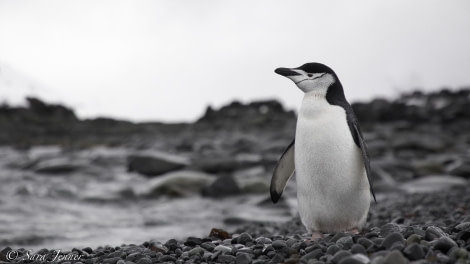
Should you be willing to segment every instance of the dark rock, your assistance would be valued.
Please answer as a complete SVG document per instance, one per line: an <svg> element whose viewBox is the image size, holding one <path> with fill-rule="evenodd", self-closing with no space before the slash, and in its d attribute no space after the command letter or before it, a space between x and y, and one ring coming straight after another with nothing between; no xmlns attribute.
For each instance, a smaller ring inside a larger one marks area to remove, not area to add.
<svg viewBox="0 0 470 264"><path fill-rule="evenodd" d="M197 160L193 161L193 165L191 166L197 170L204 171L204 172L217 174L233 172L234 171L248 168L262 164L262 160L261 156L251 156L248 158L245 156L239 156L234 158L230 157L225 157L217 156L219 157L214 157L202 159Z"/></svg>
<svg viewBox="0 0 470 264"><path fill-rule="evenodd" d="M1 252L0 250L0 261L10 262L11 260L9 254L12 250L12 248L8 247L4 248Z"/></svg>
<svg viewBox="0 0 470 264"><path fill-rule="evenodd" d="M183 168L188 164L181 159L177 159L169 155L165 155L161 154L160 155L142 154L137 154L135 155L130 155L127 162L128 164L128 171L134 171L146 176L157 176L171 171L178 170Z"/></svg>
<svg viewBox="0 0 470 264"><path fill-rule="evenodd" d="M457 243L450 238L448 237L440 237L434 247L435 250L438 250L445 254L452 248L454 247L458 247Z"/></svg>
<svg viewBox="0 0 470 264"><path fill-rule="evenodd" d="M230 175L225 175L219 177L212 183L204 188L203 187L202 194L203 196L216 198L239 194L241 193L241 191L237 183L234 178Z"/></svg>
<svg viewBox="0 0 470 264"><path fill-rule="evenodd" d="M387 249L391 249L394 244L397 243L404 245L405 243L405 241L403 237L400 233L392 233L388 235L387 236L383 242L382 242L381 246L386 248Z"/></svg>
<svg viewBox="0 0 470 264"><path fill-rule="evenodd" d="M450 259L455 261L456 260L462 259L465 260L469 258L469 254L467 250L463 248L454 248L448 252L448 257L449 255Z"/></svg>
<svg viewBox="0 0 470 264"><path fill-rule="evenodd" d="M177 258L173 256L169 255L165 255L161 257L160 260L160 261L165 262L176 262Z"/></svg>
<svg viewBox="0 0 470 264"><path fill-rule="evenodd" d="M440 228L436 226L430 226L426 229L426 233L425 238L427 241L431 241L435 239L437 239L444 236L444 237L448 235Z"/></svg>
<svg viewBox="0 0 470 264"><path fill-rule="evenodd" d="M178 241L174 239L172 239L168 240L165 244L165 245L169 250L173 251L177 249L178 247Z"/></svg>
<svg viewBox="0 0 470 264"><path fill-rule="evenodd" d="M251 235L245 232L245 233L240 234L240 235L237 239L237 243L241 244L246 245L246 243L254 241L253 240L253 239Z"/></svg>
<svg viewBox="0 0 470 264"><path fill-rule="evenodd" d="M214 248L214 252L219 252L219 251L223 253L227 253L232 252L232 248L222 245L219 245Z"/></svg>
<svg viewBox="0 0 470 264"><path fill-rule="evenodd" d="M406 240L406 245L411 245L409 244L417 243L419 244L421 240L421 236L420 236L416 234L413 234L409 236Z"/></svg>
<svg viewBox="0 0 470 264"><path fill-rule="evenodd" d="M151 259L147 257L143 257L145 258L141 258L139 261L138 260L136 264L151 264L153 263Z"/></svg>
<svg viewBox="0 0 470 264"><path fill-rule="evenodd" d="M463 230L459 232L458 233L456 237L456 240L461 240L466 241L470 239L470 230Z"/></svg>
<svg viewBox="0 0 470 264"><path fill-rule="evenodd" d="M337 244L339 248L348 250L349 249L351 248L354 243L351 236L340 237L336 242L336 246Z"/></svg>
<svg viewBox="0 0 470 264"><path fill-rule="evenodd" d="M470 222L464 222L462 223L461 223L456 226L455 225L455 229L460 231L465 230L470 230Z"/></svg>
<svg viewBox="0 0 470 264"><path fill-rule="evenodd" d="M188 237L186 241L185 240L184 245L188 246L193 247L197 245L200 245L202 243L202 239L201 238L193 237Z"/></svg>
<svg viewBox="0 0 470 264"><path fill-rule="evenodd" d="M362 237L358 239L357 243L361 245L365 248L367 249L368 248L375 243L372 242L372 241L367 238Z"/></svg>
<svg viewBox="0 0 470 264"><path fill-rule="evenodd" d="M330 255L333 255L341 249L335 244L332 244L332 245L328 247L326 253Z"/></svg>
<svg viewBox="0 0 470 264"><path fill-rule="evenodd" d="M359 244L354 244L351 248L351 250L350 250L352 254L358 254L367 255L367 252L363 245Z"/></svg>
<svg viewBox="0 0 470 264"><path fill-rule="evenodd" d="M335 254L332 259L331 258L332 263L338 263L343 259L347 257L351 256L353 255L349 252L345 250L341 250L336 253Z"/></svg>
<svg viewBox="0 0 470 264"><path fill-rule="evenodd" d="M93 252L93 249L89 247L86 247L81 250L87 253L90 254L94 253Z"/></svg>
<svg viewBox="0 0 470 264"><path fill-rule="evenodd" d="M250 264L252 261L252 257L251 255L246 253L238 252L236 255L235 263L238 264Z"/></svg>
<svg viewBox="0 0 470 264"><path fill-rule="evenodd" d="M320 249L316 249L308 253L301 257L301 260L306 261L313 259L318 259L323 255L323 251Z"/></svg>
<svg viewBox="0 0 470 264"><path fill-rule="evenodd" d="M343 258L339 263L340 264L366 264L370 263L370 259L365 255L361 254L354 254L354 255Z"/></svg>
<svg viewBox="0 0 470 264"><path fill-rule="evenodd" d="M199 194L208 183L213 180L213 176L204 173L191 171L177 171L175 172L170 172L162 176L158 180L153 186L151 186L149 191L143 195L146 198L157 198L161 196L167 196L175 198L187 197L193 195Z"/></svg>
<svg viewBox="0 0 470 264"><path fill-rule="evenodd" d="M211 252L215 249L216 245L214 243L210 242L205 242L200 245L200 246L206 250L210 252Z"/></svg>
<svg viewBox="0 0 470 264"><path fill-rule="evenodd" d="M199 247L196 247L192 249L188 252L189 257L190 256L198 255L202 256L205 252L203 248Z"/></svg>
<svg viewBox="0 0 470 264"><path fill-rule="evenodd" d="M285 241L281 240L276 240L272 242L272 245L274 249L280 249L286 247L287 247L287 245Z"/></svg>
<svg viewBox="0 0 470 264"><path fill-rule="evenodd" d="M413 243L405 248L403 251L403 252L407 258L408 257L411 260L416 260L423 259L425 255L425 253L422 248L419 244Z"/></svg>
<svg viewBox="0 0 470 264"><path fill-rule="evenodd" d="M449 174L459 176L468 179L470 179L470 164L467 162L463 162L458 165L453 167L452 169L448 171Z"/></svg>
<svg viewBox="0 0 470 264"><path fill-rule="evenodd" d="M400 251L395 250L390 252L383 258L381 263L384 264L407 264L408 262L407 260Z"/></svg>
<svg viewBox="0 0 470 264"><path fill-rule="evenodd" d="M399 225L392 223L388 223L384 225L383 225L380 230L380 234L384 237L388 236L390 234L395 233L399 233L403 230L402 229Z"/></svg>
<svg viewBox="0 0 470 264"><path fill-rule="evenodd" d="M217 261L220 263L235 263L236 259L236 257L231 255L220 255L217 257Z"/></svg>

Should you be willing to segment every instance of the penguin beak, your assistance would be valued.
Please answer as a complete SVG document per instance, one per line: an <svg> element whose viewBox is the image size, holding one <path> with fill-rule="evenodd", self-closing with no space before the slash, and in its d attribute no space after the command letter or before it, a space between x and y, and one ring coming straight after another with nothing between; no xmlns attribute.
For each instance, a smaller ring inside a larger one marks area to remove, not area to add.
<svg viewBox="0 0 470 264"><path fill-rule="evenodd" d="M276 70L275 68L275 73L277 73L278 74L286 77L291 76L301 75L300 73L296 72L291 69L287 68L277 68Z"/></svg>

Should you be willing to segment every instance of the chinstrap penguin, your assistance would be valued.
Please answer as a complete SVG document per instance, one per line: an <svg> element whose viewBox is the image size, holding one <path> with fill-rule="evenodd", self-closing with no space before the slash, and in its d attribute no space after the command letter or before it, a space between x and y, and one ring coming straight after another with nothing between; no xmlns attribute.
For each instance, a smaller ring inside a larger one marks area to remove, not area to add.
<svg viewBox="0 0 470 264"><path fill-rule="evenodd" d="M296 173L298 209L302 222L308 231L312 233L312 239L317 239L323 237L323 233L338 232L347 232L358 233L365 224L369 209L372 195L375 200L373 189L367 148L353 110L345 97L342 85L334 71L327 66L319 63L308 63L296 68L277 68L275 72L290 79L305 93L302 102L298 115L295 138L289 145L281 157L273 173L270 189L271 199L275 203L279 200L287 182L292 175Z"/></svg>

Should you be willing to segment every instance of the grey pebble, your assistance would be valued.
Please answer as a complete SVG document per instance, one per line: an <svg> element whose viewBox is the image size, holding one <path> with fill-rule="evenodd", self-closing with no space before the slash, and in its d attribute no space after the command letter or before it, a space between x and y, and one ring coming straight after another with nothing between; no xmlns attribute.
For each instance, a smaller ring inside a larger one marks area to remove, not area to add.
<svg viewBox="0 0 470 264"><path fill-rule="evenodd" d="M246 245L246 243L254 241L253 240L253 239L251 235L245 232L245 233L240 234L240 235L237 239L237 243L241 244Z"/></svg>
<svg viewBox="0 0 470 264"><path fill-rule="evenodd" d="M354 244L351 248L351 250L350 248L351 253L356 254L360 254L367 255L367 252L363 245L359 244Z"/></svg>
<svg viewBox="0 0 470 264"><path fill-rule="evenodd" d="M326 253L330 255L333 255L341 249L335 244L332 244L332 245L328 247Z"/></svg>
<svg viewBox="0 0 470 264"><path fill-rule="evenodd" d="M351 248L354 243L351 236L345 236L340 238L336 241L336 245L338 245L338 247L342 249L346 249L346 250Z"/></svg>
<svg viewBox="0 0 470 264"><path fill-rule="evenodd" d="M427 241L431 241L439 238L443 236L447 236L447 234L440 228L436 226L430 226L426 229L425 238Z"/></svg>
<svg viewBox="0 0 470 264"><path fill-rule="evenodd" d="M462 248L452 248L448 253L449 257L454 260L463 259L467 259L469 256L468 251L466 249Z"/></svg>
<svg viewBox="0 0 470 264"><path fill-rule="evenodd" d="M116 264L118 260L122 259L119 257L110 257L112 258L108 258L104 260L103 261L104 264Z"/></svg>
<svg viewBox="0 0 470 264"><path fill-rule="evenodd" d="M398 233L402 231L402 228L398 225L394 223L388 223L384 225L383 225L380 230L380 235L384 237L385 237L393 233Z"/></svg>
<svg viewBox="0 0 470 264"><path fill-rule="evenodd" d="M280 249L286 247L287 247L287 245L285 241L281 240L276 240L272 242L272 246L276 249Z"/></svg>
<svg viewBox="0 0 470 264"><path fill-rule="evenodd" d="M425 253L423 249L419 244L414 243L409 245L403 250L403 252L407 258L408 257L411 260L417 260L422 259L425 257Z"/></svg>
<svg viewBox="0 0 470 264"><path fill-rule="evenodd" d="M202 243L202 239L201 238L193 237L188 237L184 243L184 245L188 246L192 246L193 247L197 245L200 245Z"/></svg>
<svg viewBox="0 0 470 264"><path fill-rule="evenodd" d="M188 252L188 254L189 256L198 255L202 256L204 253L205 252L203 248L199 247L196 247L194 248Z"/></svg>
<svg viewBox="0 0 470 264"><path fill-rule="evenodd" d="M152 264L152 260L149 258L146 257L142 258L138 261L137 260L137 264Z"/></svg>
<svg viewBox="0 0 470 264"><path fill-rule="evenodd" d="M409 245L415 243L420 243L422 239L420 238L422 237L416 234L413 234L409 236L406 240L406 245Z"/></svg>
<svg viewBox="0 0 470 264"><path fill-rule="evenodd" d="M214 243L210 242L205 242L201 244L200 247L207 250L207 251L211 252L215 249L216 245Z"/></svg>
<svg viewBox="0 0 470 264"><path fill-rule="evenodd" d="M400 251L395 250L390 252L382 259L381 263L384 264L407 264L408 262L408 261L403 255Z"/></svg>
<svg viewBox="0 0 470 264"><path fill-rule="evenodd" d="M221 263L231 263L236 261L236 257L231 255L220 255L217 257L217 261Z"/></svg>
<svg viewBox="0 0 470 264"><path fill-rule="evenodd" d="M216 252L220 251L220 252L224 253L231 252L232 250L232 248L222 245L219 245L215 247L213 251Z"/></svg>
<svg viewBox="0 0 470 264"><path fill-rule="evenodd" d="M272 242L272 240L268 238L264 237L260 237L256 239L257 244L258 243L265 244L271 244Z"/></svg>
<svg viewBox="0 0 470 264"><path fill-rule="evenodd" d="M404 245L405 241L403 237L400 233L390 233L383 241L381 244L381 247L385 247L386 249L390 249L396 244L394 243L399 243L403 245Z"/></svg>
<svg viewBox="0 0 470 264"><path fill-rule="evenodd" d="M462 223L461 223L456 226L455 225L455 229L459 230L460 231L465 230L469 230L470 228L470 222L464 222Z"/></svg>
<svg viewBox="0 0 470 264"><path fill-rule="evenodd" d="M236 255L235 263L238 264L250 264L252 261L252 256L250 254L241 252L238 252Z"/></svg>
<svg viewBox="0 0 470 264"><path fill-rule="evenodd" d="M126 264L126 261L122 259L118 260L116 264ZM76 262L75 264L77 264Z"/></svg>
<svg viewBox="0 0 470 264"><path fill-rule="evenodd" d="M450 238L448 237L441 237L436 241L438 242L434 245L434 249L437 250L438 250L445 254L452 248L454 247L458 247L457 243Z"/></svg>
<svg viewBox="0 0 470 264"><path fill-rule="evenodd" d="M301 257L301 260L307 261L311 259L319 259L323 254L323 253L321 249L316 249L308 253Z"/></svg>
<svg viewBox="0 0 470 264"><path fill-rule="evenodd" d="M330 260L334 263L339 263L342 259L353 255L349 252L345 250L342 250L338 251L338 252L334 254L333 258Z"/></svg>
<svg viewBox="0 0 470 264"><path fill-rule="evenodd" d="M164 261L168 261L175 262L177 259L173 256L169 255L165 255L158 261L166 262Z"/></svg>
<svg viewBox="0 0 470 264"><path fill-rule="evenodd" d="M374 244L370 239L363 237L358 239L357 243L363 246L367 249L368 248L372 245Z"/></svg>
<svg viewBox="0 0 470 264"><path fill-rule="evenodd" d="M272 263L275 264L284 262L285 258L280 254L275 254L272 258L270 262L268 263Z"/></svg>
<svg viewBox="0 0 470 264"><path fill-rule="evenodd" d="M362 254L354 254L354 255L343 258L339 263L340 264L366 264L370 263L370 259L366 256Z"/></svg>

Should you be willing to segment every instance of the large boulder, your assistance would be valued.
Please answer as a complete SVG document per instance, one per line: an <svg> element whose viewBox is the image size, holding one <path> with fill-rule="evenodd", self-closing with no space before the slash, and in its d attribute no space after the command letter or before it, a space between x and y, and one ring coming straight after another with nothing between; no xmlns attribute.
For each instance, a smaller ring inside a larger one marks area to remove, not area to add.
<svg viewBox="0 0 470 264"><path fill-rule="evenodd" d="M137 154L133 154L128 156L127 167L130 172L134 171L140 174L151 177L152 176L156 176L172 171L179 170L187 166L188 162L186 159L168 154L162 153L139 153Z"/></svg>
<svg viewBox="0 0 470 264"><path fill-rule="evenodd" d="M202 195L208 197L218 198L232 195L236 195L241 193L241 190L237 183L232 175L227 174L219 177L210 184L204 187L202 191Z"/></svg>
<svg viewBox="0 0 470 264"><path fill-rule="evenodd" d="M149 184L151 188L142 195L147 198L157 198L161 196L165 196L177 198L182 197L187 197L192 195L196 195L200 194L204 187L210 182L214 179L214 176L209 174L193 171L181 170L183 171L170 172L154 180L156 181Z"/></svg>

